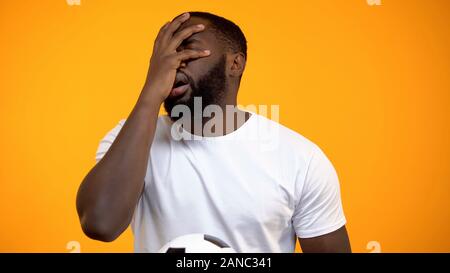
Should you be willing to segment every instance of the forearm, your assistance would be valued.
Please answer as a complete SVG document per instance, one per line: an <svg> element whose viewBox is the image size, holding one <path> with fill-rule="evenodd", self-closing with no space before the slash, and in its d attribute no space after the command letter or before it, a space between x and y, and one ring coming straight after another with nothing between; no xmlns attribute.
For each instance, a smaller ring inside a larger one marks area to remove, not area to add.
<svg viewBox="0 0 450 273"><path fill-rule="evenodd" d="M136 105L130 114L120 132L108 151L96 166L90 171L81 184L77 197L77 207L82 227L86 234L92 238L107 241L113 240L123 232L130 222L135 208L143 189L149 154L155 131L158 114L161 103L157 98L152 98L150 90L144 90L141 95Z"/></svg>
<svg viewBox="0 0 450 273"><path fill-rule="evenodd" d="M112 241L122 233L130 223L136 205L143 190L145 177L151 145L154 137L159 109L163 101L170 96L178 96L185 93L173 87L177 71L183 61L210 56L210 50L191 49L178 51L179 44L193 34L204 30L205 25L195 25L187 27L175 35L178 28L189 18L190 14L186 13L165 24L160 30L155 41L152 55L145 85L135 106L114 142L102 159L87 175L80 186L77 197L77 208L83 230L90 238L106 241Z"/></svg>

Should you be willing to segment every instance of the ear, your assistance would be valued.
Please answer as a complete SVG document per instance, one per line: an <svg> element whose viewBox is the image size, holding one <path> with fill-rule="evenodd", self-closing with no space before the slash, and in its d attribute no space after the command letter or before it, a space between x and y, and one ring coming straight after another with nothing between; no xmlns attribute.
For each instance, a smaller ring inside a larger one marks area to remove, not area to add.
<svg viewBox="0 0 450 273"><path fill-rule="evenodd" d="M237 53L229 54L228 59L230 65L229 76L231 77L235 77L239 78L243 73L244 69L245 69L246 61L244 54L240 52Z"/></svg>

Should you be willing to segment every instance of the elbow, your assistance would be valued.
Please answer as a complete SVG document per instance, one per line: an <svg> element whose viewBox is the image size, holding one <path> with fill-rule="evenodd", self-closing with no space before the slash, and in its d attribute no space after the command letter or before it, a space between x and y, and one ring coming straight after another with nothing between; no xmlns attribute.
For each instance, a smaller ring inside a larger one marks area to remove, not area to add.
<svg viewBox="0 0 450 273"><path fill-rule="evenodd" d="M117 239L121 233L116 229L112 228L106 221L100 221L97 219L88 219L90 218L85 216L80 218L81 226L83 231L86 236L94 240L105 242L111 242Z"/></svg>
<svg viewBox="0 0 450 273"><path fill-rule="evenodd" d="M99 197L93 197L85 192L81 185L77 195L76 206L82 230L86 236L94 240L105 242L111 242L117 239L127 227L131 219L127 214L117 212L117 209L112 209L111 206L104 205L110 203L109 201ZM115 214L110 212L115 211Z"/></svg>
<svg viewBox="0 0 450 273"><path fill-rule="evenodd" d="M105 242L111 242L115 240L119 236L121 232L118 232L117 225L113 225L113 219L106 214L107 209L98 206L97 202L93 202L88 198L83 190L83 183L77 194L76 203L76 207L80 222L81 227L84 234L91 239L100 241Z"/></svg>

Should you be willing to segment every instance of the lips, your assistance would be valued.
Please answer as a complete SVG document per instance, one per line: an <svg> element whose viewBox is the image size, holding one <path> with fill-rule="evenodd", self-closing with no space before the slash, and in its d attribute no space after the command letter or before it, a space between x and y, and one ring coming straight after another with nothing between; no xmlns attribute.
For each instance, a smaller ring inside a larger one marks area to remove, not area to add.
<svg viewBox="0 0 450 273"><path fill-rule="evenodd" d="M178 96L186 92L189 87L189 81L187 77L187 76L180 72L176 74L176 76L173 87L171 91L170 96Z"/></svg>

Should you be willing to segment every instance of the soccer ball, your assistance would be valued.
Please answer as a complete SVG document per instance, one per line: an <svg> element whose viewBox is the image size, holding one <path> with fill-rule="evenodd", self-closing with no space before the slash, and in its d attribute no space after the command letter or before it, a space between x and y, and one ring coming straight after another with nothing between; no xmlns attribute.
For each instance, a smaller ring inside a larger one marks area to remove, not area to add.
<svg viewBox="0 0 450 273"><path fill-rule="evenodd" d="M218 238L210 235L197 233L198 234L191 234L185 235L178 237L164 245L158 252L161 253L237 253L229 245Z"/></svg>

